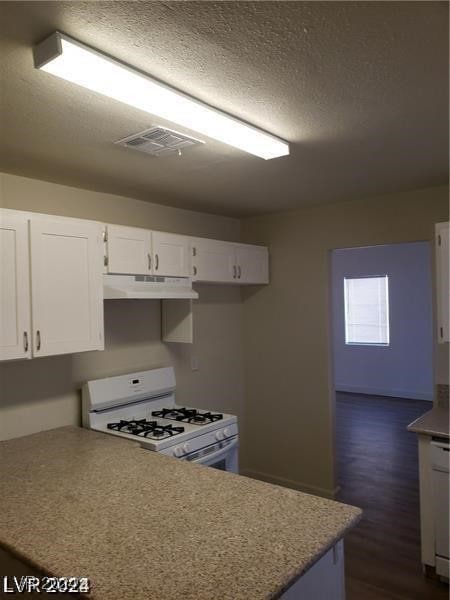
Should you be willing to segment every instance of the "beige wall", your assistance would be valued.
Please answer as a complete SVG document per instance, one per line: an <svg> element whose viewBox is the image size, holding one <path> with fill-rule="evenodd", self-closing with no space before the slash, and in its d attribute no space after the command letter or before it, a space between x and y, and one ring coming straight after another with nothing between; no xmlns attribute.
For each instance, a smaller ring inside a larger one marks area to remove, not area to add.
<svg viewBox="0 0 450 600"><path fill-rule="evenodd" d="M332 494L335 487L333 439L333 413L330 347L329 250L339 248L434 239L434 223L448 220L448 188L442 187L374 198L364 201L350 202L299 209L295 211L246 219L241 226L244 241L269 245L271 260L271 285L243 291L244 309L244 342L246 394L246 435L243 440L244 469L255 476L313 491ZM448 384L448 345L436 348L437 381ZM285 418L273 417L277 408Z"/></svg>
<svg viewBox="0 0 450 600"><path fill-rule="evenodd" d="M330 248L433 239L433 222L448 220L448 188L434 188L362 201L320 206L244 220L242 226L245 241L269 244L271 257L271 285L242 289L243 305L239 288L228 286L197 286L201 299L194 304L195 342L193 346L162 344L160 340L160 303L155 301L109 301L105 303L105 351L5 363L0 365L0 439L31 433L38 430L80 422L79 389L84 380L173 364L176 371L180 401L239 414L241 422L242 463L247 472L276 482L331 495L334 487L333 426L333 404L330 400L329 315L328 282ZM10 208L70 216L236 241L241 237L239 220L160 206L114 195L82 190L21 177L0 174L0 205ZM436 349L437 382L448 383L448 345ZM190 370L193 357L199 361L199 372ZM287 419L274 418L274 409L282 410ZM246 382L244 407L244 375Z"/></svg>
<svg viewBox="0 0 450 600"><path fill-rule="evenodd" d="M0 439L28 434L40 430L80 422L80 386L85 380L169 365L175 366L180 402L243 415L243 372L241 306L240 291L236 286L198 286L200 299L194 303L194 345L163 344L160 340L160 301L119 300L105 302L105 351L83 353L4 363L0 364ZM72 188L45 182L5 174L0 176L0 206L16 209L63 215L236 241L240 235L239 220L175 209L117 196ZM199 371L191 371L191 358L198 360Z"/></svg>

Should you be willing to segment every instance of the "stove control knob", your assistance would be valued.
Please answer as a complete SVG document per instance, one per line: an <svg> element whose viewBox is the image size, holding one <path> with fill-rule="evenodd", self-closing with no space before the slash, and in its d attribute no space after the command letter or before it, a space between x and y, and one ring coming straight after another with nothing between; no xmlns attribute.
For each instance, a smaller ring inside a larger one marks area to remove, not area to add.
<svg viewBox="0 0 450 600"><path fill-rule="evenodd" d="M224 431L222 430L218 430L215 434L216 439L219 441L223 440L225 436L224 435Z"/></svg>
<svg viewBox="0 0 450 600"><path fill-rule="evenodd" d="M231 436L232 434L229 428L225 428L223 431L224 437L227 438Z"/></svg>
<svg viewBox="0 0 450 600"><path fill-rule="evenodd" d="M176 446L173 451L174 456L179 458L179 457L183 456L184 452L182 447Z"/></svg>
<svg viewBox="0 0 450 600"><path fill-rule="evenodd" d="M183 447L183 451L185 454L189 453L190 449L190 445L188 443L184 443Z"/></svg>

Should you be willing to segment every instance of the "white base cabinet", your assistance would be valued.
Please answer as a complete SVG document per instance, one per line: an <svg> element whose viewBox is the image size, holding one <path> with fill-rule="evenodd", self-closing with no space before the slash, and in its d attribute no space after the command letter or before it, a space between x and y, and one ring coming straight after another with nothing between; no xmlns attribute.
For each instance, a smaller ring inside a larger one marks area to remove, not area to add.
<svg viewBox="0 0 450 600"><path fill-rule="evenodd" d="M419 455L420 512L421 540L421 560L425 574L430 570L439 576L448 579L450 575L449 538L449 482L450 460L449 445L447 440L435 438L428 434L418 433Z"/></svg>
<svg viewBox="0 0 450 600"><path fill-rule="evenodd" d="M281 595L281 600L345 600L344 554L344 547L342 539L331 549L289 588Z"/></svg>
<svg viewBox="0 0 450 600"><path fill-rule="evenodd" d="M434 439L431 443L430 451L432 472L432 487L435 543L436 574L447 579L450 577L450 556L449 521L450 497L449 499L450 481L450 444L448 440L440 440Z"/></svg>

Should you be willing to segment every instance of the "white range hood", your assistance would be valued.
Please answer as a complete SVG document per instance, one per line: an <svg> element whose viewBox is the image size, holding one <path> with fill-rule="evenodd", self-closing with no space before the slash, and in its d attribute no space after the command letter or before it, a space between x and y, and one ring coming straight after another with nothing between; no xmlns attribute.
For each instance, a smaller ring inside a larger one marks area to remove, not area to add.
<svg viewBox="0 0 450 600"><path fill-rule="evenodd" d="M199 294L192 289L192 283L190 278L164 277L158 276L136 275L109 275L103 275L104 289L104 299L197 299Z"/></svg>

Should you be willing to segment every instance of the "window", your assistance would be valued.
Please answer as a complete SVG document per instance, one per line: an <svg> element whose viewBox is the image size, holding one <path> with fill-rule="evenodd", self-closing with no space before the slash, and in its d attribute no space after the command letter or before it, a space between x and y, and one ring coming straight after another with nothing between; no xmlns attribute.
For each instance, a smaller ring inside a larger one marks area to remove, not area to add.
<svg viewBox="0 0 450 600"><path fill-rule="evenodd" d="M388 275L383 276L358 278L344 278L345 320L345 344L379 345L389 346L389 310L388 287Z"/></svg>

